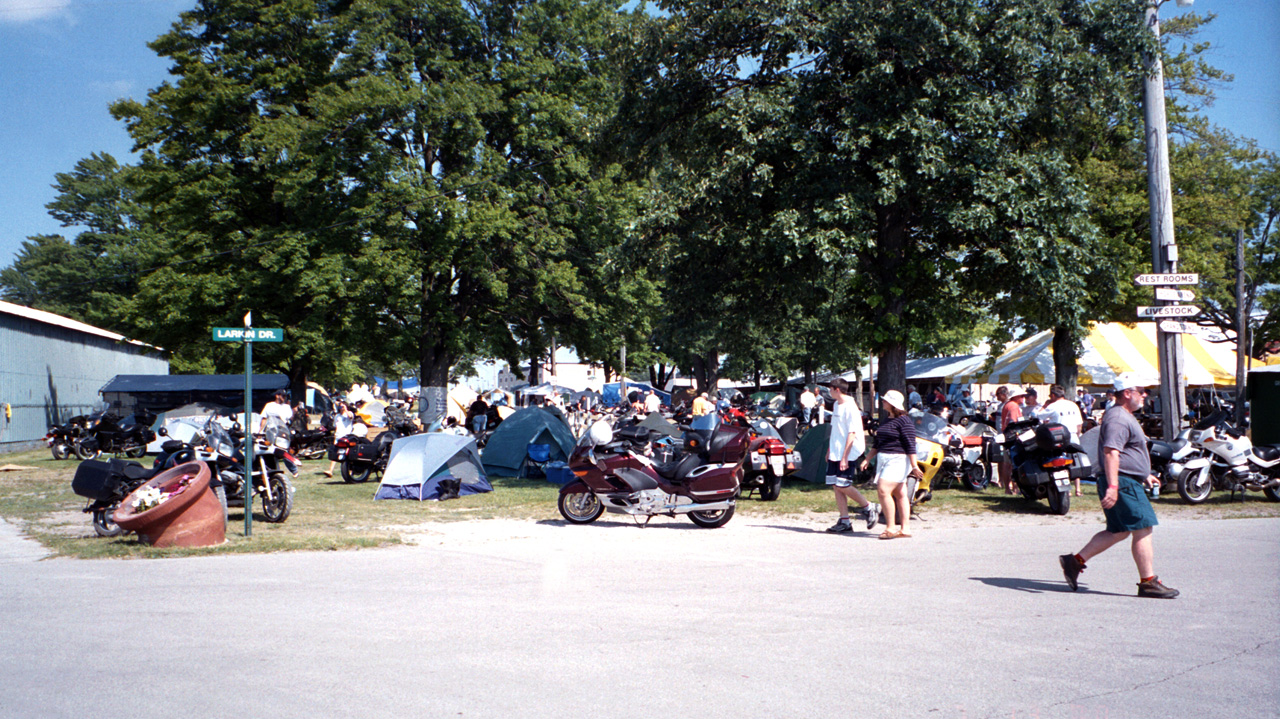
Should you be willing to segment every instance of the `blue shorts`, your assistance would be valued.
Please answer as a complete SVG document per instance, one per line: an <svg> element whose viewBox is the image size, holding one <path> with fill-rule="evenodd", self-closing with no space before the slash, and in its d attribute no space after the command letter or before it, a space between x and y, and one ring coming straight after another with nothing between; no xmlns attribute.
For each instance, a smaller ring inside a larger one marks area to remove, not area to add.
<svg viewBox="0 0 1280 719"><path fill-rule="evenodd" d="M856 473L857 464L861 461L861 454L857 457L849 460L847 469L842 472L839 468L840 461L827 460L826 477L826 484L841 487L851 487L853 483L853 479Z"/></svg>
<svg viewBox="0 0 1280 719"><path fill-rule="evenodd" d="M1131 475L1119 474L1119 487L1117 503L1111 508L1103 510L1106 518L1106 531L1115 534L1134 531L1156 526L1158 521L1141 480ZM1097 477L1097 489L1100 499L1105 496L1109 483L1104 473Z"/></svg>

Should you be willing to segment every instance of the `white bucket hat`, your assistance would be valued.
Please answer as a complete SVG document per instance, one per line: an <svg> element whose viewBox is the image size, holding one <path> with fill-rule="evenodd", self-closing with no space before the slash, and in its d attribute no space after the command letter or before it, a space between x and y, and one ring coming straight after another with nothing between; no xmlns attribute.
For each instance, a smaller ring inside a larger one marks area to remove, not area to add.
<svg viewBox="0 0 1280 719"><path fill-rule="evenodd" d="M904 399L902 393L896 390L890 390L882 395L881 400L899 411L904 411Z"/></svg>

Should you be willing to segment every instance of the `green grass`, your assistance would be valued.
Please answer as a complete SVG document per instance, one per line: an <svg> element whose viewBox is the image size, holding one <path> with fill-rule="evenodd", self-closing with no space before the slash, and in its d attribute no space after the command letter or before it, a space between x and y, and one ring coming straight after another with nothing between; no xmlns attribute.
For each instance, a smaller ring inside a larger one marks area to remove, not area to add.
<svg viewBox="0 0 1280 719"><path fill-rule="evenodd" d="M33 469L0 472L0 516L18 524L57 555L81 558L146 558L304 550L345 550L394 545L413 527L424 523L499 518L542 520L560 518L556 507L557 487L540 480L493 479L494 492L444 502L372 501L378 483L347 484L340 477L326 478L320 472L328 466L327 460L305 462L297 479L293 512L286 522L274 525L263 520L260 510L255 512L251 537L244 537L243 509L231 508L226 543L215 547L156 549L138 542L132 535L113 539L96 537L88 514L80 512L87 502L70 491L70 481L78 464L75 459L58 462L43 450L0 456L0 464L26 465ZM1022 514L1048 516L1047 504L1004 495L997 487L976 494L959 489L938 489L921 511L976 517L987 514ZM1215 492L1205 504L1190 507L1171 490L1155 501L1161 518L1252 517L1280 517L1280 503L1269 502L1258 493L1249 493L1243 502L1231 501L1225 493ZM748 516L798 516L835 513L833 494L824 484L788 482L777 502L763 502L751 496L739 500L738 512ZM1101 514L1094 488L1086 485L1085 497L1073 498L1071 512Z"/></svg>

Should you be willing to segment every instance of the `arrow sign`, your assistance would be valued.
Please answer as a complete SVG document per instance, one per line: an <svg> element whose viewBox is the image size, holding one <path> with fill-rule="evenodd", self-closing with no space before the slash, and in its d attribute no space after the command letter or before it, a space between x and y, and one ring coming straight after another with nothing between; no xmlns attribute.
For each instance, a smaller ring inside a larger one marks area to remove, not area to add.
<svg viewBox="0 0 1280 719"><path fill-rule="evenodd" d="M1158 301L1183 302L1189 302L1195 299L1194 291L1188 290L1181 290L1163 287L1157 287L1155 290L1155 299Z"/></svg>
<svg viewBox="0 0 1280 719"><path fill-rule="evenodd" d="M1196 285L1199 281L1198 274L1194 273L1185 274L1163 273L1138 274L1134 279L1135 285L1144 286Z"/></svg>
<svg viewBox="0 0 1280 719"><path fill-rule="evenodd" d="M1159 323L1160 329L1167 333L1199 333L1203 328L1193 323L1168 320L1164 320Z"/></svg>
<svg viewBox="0 0 1280 719"><path fill-rule="evenodd" d="M1189 317L1197 315L1201 311L1199 307L1190 305L1174 305L1170 306L1160 306L1156 307L1148 306L1138 306L1136 315L1140 318L1167 317Z"/></svg>

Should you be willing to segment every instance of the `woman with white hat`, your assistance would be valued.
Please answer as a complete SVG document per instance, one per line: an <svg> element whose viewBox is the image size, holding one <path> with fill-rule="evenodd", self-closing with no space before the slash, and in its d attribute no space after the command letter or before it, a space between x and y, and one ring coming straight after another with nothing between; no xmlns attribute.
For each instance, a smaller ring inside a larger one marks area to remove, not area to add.
<svg viewBox="0 0 1280 719"><path fill-rule="evenodd" d="M877 460L875 479L881 501L881 510L888 528L879 535L880 539L908 538L912 536L908 529L910 514L910 495L907 489L908 477L922 478L923 474L915 461L915 424L905 410L903 393L891 389L881 397L882 408L891 418L880 425L875 435L875 446L862 461L861 468L865 470L873 458Z"/></svg>

